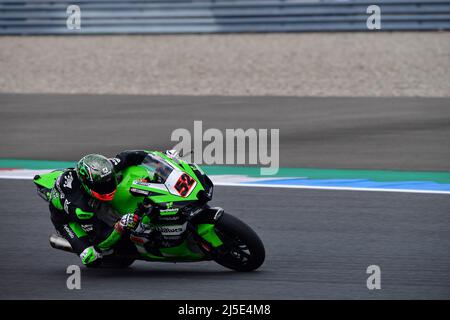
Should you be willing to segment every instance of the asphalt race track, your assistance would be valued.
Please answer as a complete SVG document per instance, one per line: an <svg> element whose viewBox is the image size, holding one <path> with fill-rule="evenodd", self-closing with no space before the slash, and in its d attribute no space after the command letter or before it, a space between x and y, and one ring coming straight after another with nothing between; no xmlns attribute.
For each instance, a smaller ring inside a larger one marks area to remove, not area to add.
<svg viewBox="0 0 450 320"><path fill-rule="evenodd" d="M81 264L75 255L53 249L49 246L47 237L52 231L46 203L36 195L32 181L0 180L2 217L0 228L0 251L2 255L0 267L1 299L75 298L150 299L330 299L338 298L349 299L363 298L450 299L450 198L446 195L345 191L323 191L261 188L217 187L213 204L221 206L250 224L259 234L266 246L267 260L258 272L239 273L228 270L212 262L175 264L138 262L126 270L109 269L97 270L82 268L81 289L71 291L66 288L66 267L71 264ZM368 290L366 286L366 268L373 263L381 267L381 290Z"/></svg>
<svg viewBox="0 0 450 320"><path fill-rule="evenodd" d="M216 187L213 205L221 206L248 223L261 237L266 247L266 261L259 271L249 273L239 273L227 270L214 262L174 264L137 262L127 270L95 270L82 268L81 290L66 289L66 266L81 263L75 255L52 249L48 243L48 236L52 231L47 204L38 197L31 181L0 179L0 299L85 299L89 298L134 299L399 299L450 299L450 199L449 195L380 192L313 190L242 187ZM351 167L420 170L446 170L450 169L448 142L449 99L383 99L257 98L210 98L213 110L222 110L219 115L209 110L206 97L148 97L36 95L2 95L0 99L0 158L75 160L82 154L92 151L114 153L126 147L141 148L145 142L159 150L169 146L170 132L177 127L192 128L192 120L204 120L205 127L276 127L280 128L280 147L282 164L286 166ZM378 265L381 269L381 290L367 290L368 265ZM287 113L276 112L275 104L286 107ZM185 119L173 118L181 109ZM264 112L256 113L259 104ZM269 118L276 119L272 126ZM121 110L120 104L129 106ZM166 139L158 144L158 138Z"/></svg>

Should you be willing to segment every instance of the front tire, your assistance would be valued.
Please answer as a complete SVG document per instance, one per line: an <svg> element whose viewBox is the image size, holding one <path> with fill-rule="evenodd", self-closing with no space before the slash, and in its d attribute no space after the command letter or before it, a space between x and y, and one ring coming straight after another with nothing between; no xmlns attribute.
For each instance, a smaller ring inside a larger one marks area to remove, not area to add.
<svg viewBox="0 0 450 320"><path fill-rule="evenodd" d="M255 232L246 224L237 218L224 212L215 225L215 231L224 244L217 248L215 253L214 260L221 265L230 269L243 272L253 271L261 266L265 259L265 249L263 243Z"/></svg>

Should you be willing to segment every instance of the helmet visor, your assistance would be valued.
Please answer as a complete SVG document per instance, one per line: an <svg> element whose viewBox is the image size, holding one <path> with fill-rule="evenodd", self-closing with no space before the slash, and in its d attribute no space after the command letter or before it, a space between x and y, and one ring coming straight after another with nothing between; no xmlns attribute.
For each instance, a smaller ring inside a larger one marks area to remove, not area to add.
<svg viewBox="0 0 450 320"><path fill-rule="evenodd" d="M115 175L111 175L95 183L91 183L87 184L87 186L90 190L93 196L98 199L102 201L111 201L113 198L117 188L117 181Z"/></svg>
<svg viewBox="0 0 450 320"><path fill-rule="evenodd" d="M92 195L99 200L104 201L112 201L116 192L116 190L108 194L100 194L92 190L91 191Z"/></svg>

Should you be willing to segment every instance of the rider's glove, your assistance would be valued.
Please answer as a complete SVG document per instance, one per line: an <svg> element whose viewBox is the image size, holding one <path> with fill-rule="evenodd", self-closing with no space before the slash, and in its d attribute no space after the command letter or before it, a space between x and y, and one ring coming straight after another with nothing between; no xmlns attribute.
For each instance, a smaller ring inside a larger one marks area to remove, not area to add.
<svg viewBox="0 0 450 320"><path fill-rule="evenodd" d="M119 222L120 227L127 230L134 230L137 226L139 222L140 219L138 215L136 214L130 213L125 215L124 215Z"/></svg>
<svg viewBox="0 0 450 320"><path fill-rule="evenodd" d="M98 260L98 259L102 258L102 254L96 250L93 246L91 246L87 248L79 255L84 265L90 265L94 263L94 261Z"/></svg>

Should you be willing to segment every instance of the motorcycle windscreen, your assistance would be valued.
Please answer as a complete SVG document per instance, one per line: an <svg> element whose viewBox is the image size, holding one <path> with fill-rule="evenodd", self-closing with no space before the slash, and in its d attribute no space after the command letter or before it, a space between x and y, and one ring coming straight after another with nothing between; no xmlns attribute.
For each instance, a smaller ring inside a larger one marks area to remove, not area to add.
<svg viewBox="0 0 450 320"><path fill-rule="evenodd" d="M115 176L111 175L95 183L88 183L87 185L89 189L90 189L93 196L102 201L111 201L114 197L117 187L117 180Z"/></svg>
<svg viewBox="0 0 450 320"><path fill-rule="evenodd" d="M157 155L149 154L148 154L142 163L149 171L151 173L159 180L158 182L162 183L166 182L167 178L170 176L174 169L174 168L167 163L164 159Z"/></svg>

